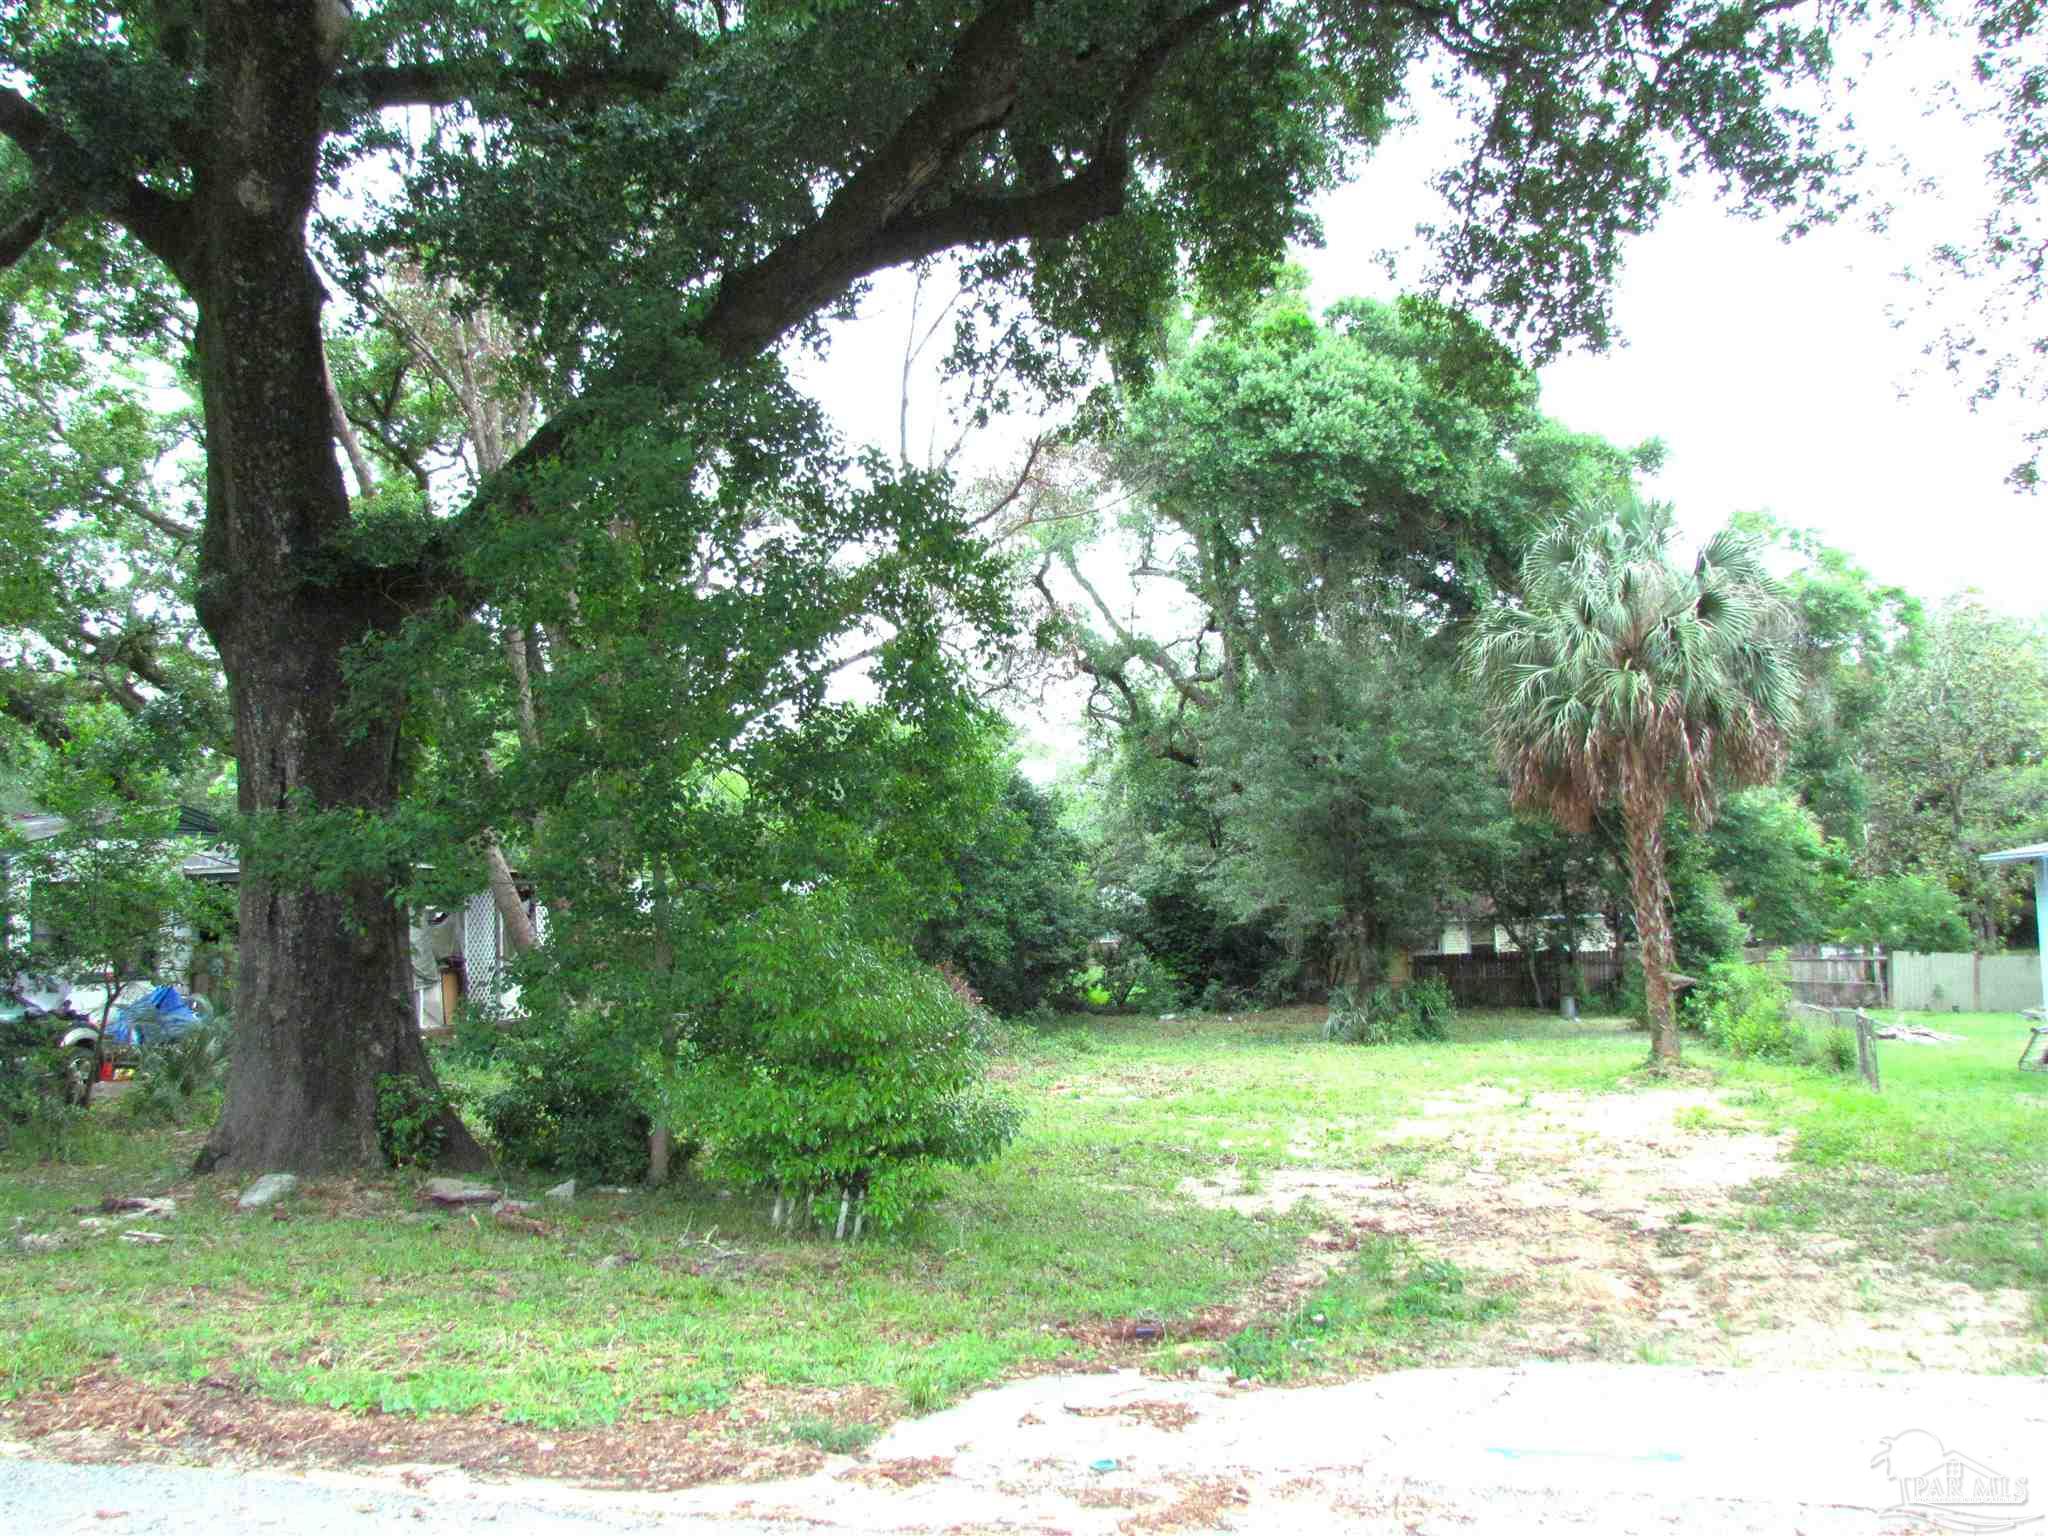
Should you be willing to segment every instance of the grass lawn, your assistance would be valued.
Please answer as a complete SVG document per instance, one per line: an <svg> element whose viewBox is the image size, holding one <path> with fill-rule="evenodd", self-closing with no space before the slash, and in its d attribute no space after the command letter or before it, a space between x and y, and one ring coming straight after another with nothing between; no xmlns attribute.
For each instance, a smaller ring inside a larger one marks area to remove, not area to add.
<svg viewBox="0 0 2048 1536"><path fill-rule="evenodd" d="M1354 1222L1338 1245L1314 1202L1261 1213L1193 1198L1202 1179L1251 1192L1298 1169L1369 1174L1397 1186L1442 1153L1399 1133L1445 1097L1484 1091L1501 1105L1642 1091L1645 1040L1611 1020L1562 1021L1531 1013L1462 1016L1446 1044L1367 1048L1322 1043L1320 1008L1229 1018L1078 1020L1020 1039L997 1070L1030 1111L1022 1135L997 1164L952 1178L948 1196L905 1232L852 1245L793 1239L768 1227L766 1200L693 1184L540 1207L541 1235L418 1206L413 1175L309 1184L278 1213L236 1211L234 1185L185 1177L198 1133L132 1131L101 1113L60 1162L0 1161L0 1399L22 1403L108 1376L164 1387L205 1380L281 1403L408 1414L464 1413L551 1429L676 1419L772 1441L852 1450L897 1413L924 1411L1007 1374L1114 1361L1182 1371L1210 1365L1269 1380L1308 1379L1441 1358L1447 1342L1512 1325L1517 1295L1406 1236ZM2047 1075L2013 1070L2020 1032L2011 1017L1934 1018L1967 1039L1956 1046L1883 1048L1884 1096L1812 1070L1717 1058L1689 1041L1694 1075L1756 1127L1792 1132L1789 1172L1746 1194L1725 1221L1776 1243L1826 1231L1864 1257L1989 1287L2013 1287L2048 1295ZM136 1193L175 1195L177 1215L143 1223L173 1240L144 1246L79 1231L80 1208ZM24 1251L21 1234L75 1234L54 1251ZM1687 1110L1706 1135L1719 1111ZM505 1175L517 1193L552 1182Z"/></svg>

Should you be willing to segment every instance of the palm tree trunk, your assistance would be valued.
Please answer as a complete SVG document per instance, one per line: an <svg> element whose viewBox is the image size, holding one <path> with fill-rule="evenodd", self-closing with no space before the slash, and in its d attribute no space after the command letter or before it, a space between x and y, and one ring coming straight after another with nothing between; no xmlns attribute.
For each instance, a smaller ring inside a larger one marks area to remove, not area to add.
<svg viewBox="0 0 2048 1536"><path fill-rule="evenodd" d="M1653 784L1640 781L1625 793L1623 808L1629 859L1631 891L1641 949L1654 1060L1674 1065L1681 1056L1673 1009L1671 983L1673 947L1662 835L1665 810L1664 797Z"/></svg>

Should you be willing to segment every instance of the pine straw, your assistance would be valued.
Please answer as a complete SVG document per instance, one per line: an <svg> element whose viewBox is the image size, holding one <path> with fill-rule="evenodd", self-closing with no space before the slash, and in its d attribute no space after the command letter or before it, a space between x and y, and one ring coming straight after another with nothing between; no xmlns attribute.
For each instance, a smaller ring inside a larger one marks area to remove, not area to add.
<svg viewBox="0 0 2048 1536"><path fill-rule="evenodd" d="M765 1434L787 1413L786 1405L766 1398L683 1419L663 1418L597 1429L552 1430L502 1422L485 1415L414 1415L358 1414L274 1401L218 1376L174 1389L152 1387L113 1373L94 1373L63 1391L28 1394L0 1414L0 1424L44 1454L82 1463L223 1461L246 1465L347 1468L386 1465L442 1465L493 1478L539 1477L591 1488L669 1491L716 1481L754 1482L806 1475L824 1463L811 1447L765 1443Z"/></svg>

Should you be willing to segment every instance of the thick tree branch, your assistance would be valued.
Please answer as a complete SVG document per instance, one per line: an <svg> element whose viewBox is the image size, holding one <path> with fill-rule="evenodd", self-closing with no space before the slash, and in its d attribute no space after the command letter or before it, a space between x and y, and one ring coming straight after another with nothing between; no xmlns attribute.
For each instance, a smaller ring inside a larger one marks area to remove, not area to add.
<svg viewBox="0 0 2048 1536"><path fill-rule="evenodd" d="M1102 127L1095 154L1081 170L1054 186L1011 197L962 196L929 211L914 211L979 139L1002 126L1017 99L1024 70L1023 34L1036 0L996 0L963 33L932 94L834 195L817 219L750 266L727 276L693 334L731 362L750 358L866 276L958 246L1063 237L1121 211L1131 170L1130 139L1139 114L1171 60L1197 37L1233 14L1259 9L1265 0L1212 0L1165 25L1132 61ZM525 473L559 457L584 427L602 418L586 395L542 424L499 473L489 477L470 505L470 516L522 496L518 482Z"/></svg>
<svg viewBox="0 0 2048 1536"><path fill-rule="evenodd" d="M120 502L126 509L153 527L182 544L190 545L196 543L200 532L198 527L178 521L152 509L139 498L123 497Z"/></svg>
<svg viewBox="0 0 2048 1536"><path fill-rule="evenodd" d="M26 728L47 745L60 749L68 745L73 738L73 733L63 719L60 711L48 707L36 693L19 685L13 677L0 676L0 716L12 720Z"/></svg>
<svg viewBox="0 0 2048 1536"><path fill-rule="evenodd" d="M195 244L190 205L129 178L80 194L134 235L190 288ZM27 156L41 177L50 177L52 157L60 151L79 151L74 140L16 90L0 86L0 133L13 141ZM10 251L14 240L26 235L27 243L0 262L0 267L10 265L46 232L47 224L29 234L18 220L0 238L0 254ZM55 216L55 200L47 190L36 205L49 210L46 219Z"/></svg>
<svg viewBox="0 0 2048 1536"><path fill-rule="evenodd" d="M40 239L62 222L62 211L54 199L40 197L26 210L0 230L0 270L6 270L22 259Z"/></svg>
<svg viewBox="0 0 2048 1536"><path fill-rule="evenodd" d="M754 264L726 279L699 333L729 360L752 356L860 277L915 257L878 251L879 237L955 166L968 144L1001 125L1018 98L1023 68L1022 31L1035 8L1034 0L998 0L966 29L932 96L905 119L893 136L838 190L817 220ZM917 249L915 255L931 254L944 246Z"/></svg>
<svg viewBox="0 0 2048 1536"><path fill-rule="evenodd" d="M66 138L54 123L18 92L10 88L0 87L0 133L12 140L33 160L39 160Z"/></svg>

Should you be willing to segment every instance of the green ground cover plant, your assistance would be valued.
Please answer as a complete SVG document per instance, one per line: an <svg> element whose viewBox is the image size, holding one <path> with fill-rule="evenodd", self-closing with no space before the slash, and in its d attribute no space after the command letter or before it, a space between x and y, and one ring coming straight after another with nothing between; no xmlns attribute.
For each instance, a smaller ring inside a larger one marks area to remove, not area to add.
<svg viewBox="0 0 2048 1536"><path fill-rule="evenodd" d="M1642 1037L1621 1020L1460 1011L1441 1040L1358 1050L1322 1040L1325 1009L1302 1007L1230 1017L1079 1019L1005 1032L994 1045L993 1075L1026 1112L1016 1140L984 1166L942 1173L934 1198L891 1233L840 1244L774 1227L760 1190L706 1183L691 1169L666 1188L535 1204L524 1227L420 1204L417 1172L309 1183L273 1213L235 1210L238 1181L187 1176L203 1130L139 1123L112 1103L94 1111L55 1162L8 1152L0 1172L0 1403L112 1373L159 1385L225 1378L267 1398L361 1412L458 1413L559 1428L754 1411L766 1434L805 1444L858 1445L861 1418L818 1411L818 1391L861 1393L866 1419L931 1409L1011 1373L1108 1359L1174 1372L1209 1365L1264 1380L1307 1381L1439 1357L1441 1347L1507 1318L1511 1300L1489 1275L1460 1269L1418 1242L1368 1239L1313 1285L1266 1306L1261 1294L1305 1254L1320 1225L1314 1205L1258 1216L1192 1199L1188 1181L1231 1172L1251 1190L1294 1165L1406 1178L1441 1154L1389 1130L1443 1095L1628 1094L1644 1086ZM2046 1150L2037 1134L2048 1075L2016 1073L2013 1019L1967 1015L1936 1021L1965 1039L1948 1047L1885 1047L1883 1096L1815 1068L1701 1050L1696 1066L1746 1118L1794 1133L1791 1174L1748 1193L1737 1219L1794 1239L1808 1228L1849 1235L1870 1252L1976 1283L2048 1290ZM165 1244L131 1245L77 1227L105 1196L168 1193L180 1201ZM488 1092L505 1069L490 1063L448 1074L458 1095ZM497 1179L534 1197L553 1176L501 1166ZM63 1235L49 1251L24 1249L22 1236Z"/></svg>

